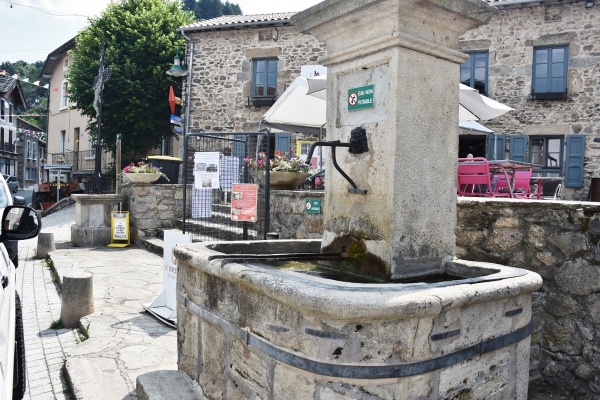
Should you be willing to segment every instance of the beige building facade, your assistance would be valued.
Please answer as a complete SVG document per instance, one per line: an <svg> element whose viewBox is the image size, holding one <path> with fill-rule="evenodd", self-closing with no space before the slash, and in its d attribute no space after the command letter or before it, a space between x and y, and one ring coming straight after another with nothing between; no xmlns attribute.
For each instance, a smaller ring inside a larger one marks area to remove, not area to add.
<svg viewBox="0 0 600 400"><path fill-rule="evenodd" d="M42 77L49 80L48 133L46 164L64 164L73 166L74 179L79 182L85 182L92 174L94 170L95 154L93 138L87 129L88 118L72 107L75 105L69 100L68 93L69 82L68 77L69 68L72 64L72 58L69 51L75 48L75 39L71 39L48 55L42 70ZM102 158L102 168L106 166L109 155L105 153Z"/></svg>

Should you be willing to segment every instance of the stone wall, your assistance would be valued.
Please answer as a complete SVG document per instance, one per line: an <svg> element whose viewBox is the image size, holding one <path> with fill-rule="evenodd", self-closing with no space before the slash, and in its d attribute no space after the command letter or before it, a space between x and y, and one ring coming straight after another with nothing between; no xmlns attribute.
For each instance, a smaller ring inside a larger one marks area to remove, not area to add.
<svg viewBox="0 0 600 400"><path fill-rule="evenodd" d="M586 200L591 177L599 176L600 166L600 83L600 55L598 43L600 36L600 7L585 8L585 1L557 1L552 0L508 7L499 7L498 12L488 24L468 32L461 37L460 47L461 51L489 51L489 68L488 72L489 96L515 109L501 117L483 123L497 133L508 134L551 135L586 134L584 183L582 188L564 190L566 198ZM569 45L568 78L568 98L564 100L531 100L533 46Z"/></svg>
<svg viewBox="0 0 600 400"><path fill-rule="evenodd" d="M261 106L248 105L251 96L252 62L254 58L276 57L278 61L278 95L282 94L285 90L301 72L301 66L318 64L317 60L324 52L324 47L313 36L301 34L292 26L265 27L218 31L189 32L189 37L194 41L195 53L193 72L194 83L192 90L190 103L191 129L211 131L257 131L262 115L268 111L271 105Z"/></svg>
<svg viewBox="0 0 600 400"><path fill-rule="evenodd" d="M323 217L322 213L307 213L305 205L308 199L318 199L322 201L324 196L324 191L305 191L280 190L276 191L271 191L270 200L270 232L280 232L280 239L312 239L321 238L323 233Z"/></svg>
<svg viewBox="0 0 600 400"><path fill-rule="evenodd" d="M597 398L600 394L600 345L598 339L600 330L600 203L519 201L461 200L458 206L458 224L456 232L456 255L462 259L492 262L531 270L541 275L544 281L542 289L534 295L534 321L535 325L531 348L531 378L543 377L545 381L567 388L579 398Z"/></svg>
<svg viewBox="0 0 600 400"><path fill-rule="evenodd" d="M544 280L543 288L534 294L534 332L531 345L531 379L537 379L541 377L546 381L559 386L568 388L580 398L599 396L600 390L600 297L600 203L471 199L458 199L458 217L456 233L456 257L467 260L490 262L531 270L541 275ZM320 214L308 216L301 207L306 203L301 192L272 191L272 227L298 227L297 233L292 229L281 229L281 239L305 238L307 228L300 221L304 219L313 228L320 227ZM310 237L319 237L314 229Z"/></svg>
<svg viewBox="0 0 600 400"><path fill-rule="evenodd" d="M153 237L157 236L160 230L167 229L172 229L176 227L176 221L181 219L183 214L183 185L179 184L138 184L126 183L121 186L121 194L125 197L126 201L125 210L130 212L131 240L136 241L145 236Z"/></svg>

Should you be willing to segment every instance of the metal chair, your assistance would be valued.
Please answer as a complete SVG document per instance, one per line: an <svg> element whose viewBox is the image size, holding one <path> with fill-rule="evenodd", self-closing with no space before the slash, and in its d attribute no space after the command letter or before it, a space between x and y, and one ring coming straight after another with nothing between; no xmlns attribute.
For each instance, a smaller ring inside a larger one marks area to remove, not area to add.
<svg viewBox="0 0 600 400"><path fill-rule="evenodd" d="M492 183L490 177L489 165L487 159L479 157L475 158L459 158L458 166L457 195L467 197L495 197L495 194L492 189Z"/></svg>
<svg viewBox="0 0 600 400"><path fill-rule="evenodd" d="M527 169L525 170L518 170L513 172L514 176L512 174L508 174L508 179L513 179L513 198L529 199L532 198L531 185L530 181L532 174L532 169ZM497 197L510 197L509 183L506 181L507 175L504 173L496 173L492 179L492 183L494 191Z"/></svg>

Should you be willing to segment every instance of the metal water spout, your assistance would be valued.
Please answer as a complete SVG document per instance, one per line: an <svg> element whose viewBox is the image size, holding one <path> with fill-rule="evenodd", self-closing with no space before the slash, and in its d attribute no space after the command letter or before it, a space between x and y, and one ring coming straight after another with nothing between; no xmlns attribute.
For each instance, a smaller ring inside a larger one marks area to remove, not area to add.
<svg viewBox="0 0 600 400"><path fill-rule="evenodd" d="M356 127L351 132L351 138L349 143L343 143L339 140L331 141L318 141L313 143L310 148L306 160L306 164L310 163L314 151L317 146L324 146L332 148L332 158L333 164L337 171L351 184L352 188L347 190L349 193L362 194L367 194L367 189L359 189L352 179L341 169L337 162L336 155L336 147L345 147L349 148L349 152L353 154L361 154L369 151L367 138L365 129L361 127Z"/></svg>

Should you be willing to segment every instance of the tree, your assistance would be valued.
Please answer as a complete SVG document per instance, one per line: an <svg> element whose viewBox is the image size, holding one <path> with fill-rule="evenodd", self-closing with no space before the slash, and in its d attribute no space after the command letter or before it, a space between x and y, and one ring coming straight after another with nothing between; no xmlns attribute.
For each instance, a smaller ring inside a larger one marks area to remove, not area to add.
<svg viewBox="0 0 600 400"><path fill-rule="evenodd" d="M216 18L223 15L242 15L242 11L238 4L233 4L228 1L224 3L220 0L183 0L183 4L182 8L187 11L194 11L197 20Z"/></svg>
<svg viewBox="0 0 600 400"><path fill-rule="evenodd" d="M163 139L173 135L169 117L171 112L168 101L169 86L173 86L180 92L181 78L175 78L164 73L172 65L176 47L185 47L185 40L175 32L177 28L193 22L193 15L182 10L180 1L164 0L124 0L119 3L111 3L100 17L90 20L90 25L77 36L72 65L69 74L69 95L78 110L92 121L89 126L92 135L97 135L98 129L94 107L94 80L98 74L100 50L104 41L106 50L104 64L112 69L110 79L105 82L102 99L101 141L105 149L114 152L117 135L122 134L123 161L138 161L152 149L158 147Z"/></svg>

